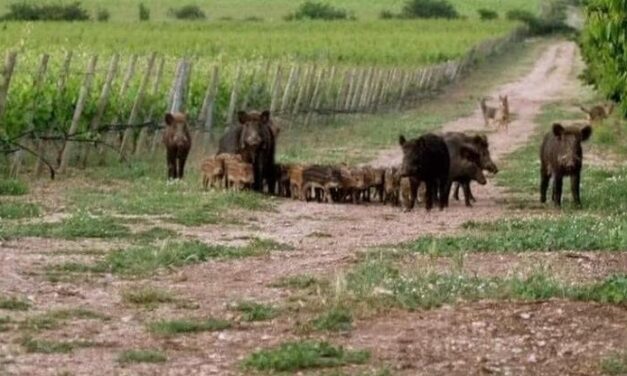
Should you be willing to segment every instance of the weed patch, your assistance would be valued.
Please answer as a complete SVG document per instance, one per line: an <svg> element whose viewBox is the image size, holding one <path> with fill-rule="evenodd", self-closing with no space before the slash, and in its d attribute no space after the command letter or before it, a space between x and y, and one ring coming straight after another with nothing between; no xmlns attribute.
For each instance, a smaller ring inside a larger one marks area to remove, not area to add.
<svg viewBox="0 0 627 376"><path fill-rule="evenodd" d="M0 309L6 310L21 311L25 311L29 309L31 305L28 301L13 297L0 297Z"/></svg>
<svg viewBox="0 0 627 376"><path fill-rule="evenodd" d="M41 214L41 209L38 205L30 203L23 203L5 202L0 204L0 220L5 219L19 219L36 217Z"/></svg>
<svg viewBox="0 0 627 376"><path fill-rule="evenodd" d="M9 196L15 196L24 195L28 193L28 186L23 182L19 180L13 179L8 179L4 178L0 180L0 196L4 195Z"/></svg>
<svg viewBox="0 0 627 376"><path fill-rule="evenodd" d="M340 307L334 307L324 313L312 322L314 328L319 331L349 331L352 327L352 314L348 309Z"/></svg>
<svg viewBox="0 0 627 376"><path fill-rule="evenodd" d="M292 372L300 370L331 367L337 367L352 364L363 364L369 359L370 355L368 351L355 351L347 350L340 346L334 346L326 342L317 342L301 341L299 342L289 342L272 349L258 351L252 354L245 360L244 364L246 367L255 369L261 371Z"/></svg>
<svg viewBox="0 0 627 376"><path fill-rule="evenodd" d="M121 353L118 358L118 362L123 364L138 363L163 363L167 361L167 356L161 352L156 350L128 350Z"/></svg>
<svg viewBox="0 0 627 376"><path fill-rule="evenodd" d="M77 348L94 346L94 342L82 341L55 341L38 339L34 339L30 337L26 337L22 339L20 344L24 347L27 352L32 353L42 353L46 354L59 353L69 353Z"/></svg>
<svg viewBox="0 0 627 376"><path fill-rule="evenodd" d="M165 336L172 336L180 334L194 333L210 331L218 331L230 328L232 326L228 321L211 318L201 320L197 319L164 320L151 323L148 326L149 331L154 334Z"/></svg>
<svg viewBox="0 0 627 376"><path fill-rule="evenodd" d="M277 316L278 312L276 308L270 305L262 304L254 302L248 301L242 301L233 306L232 309L239 312L240 312L242 321L264 321L269 320Z"/></svg>
<svg viewBox="0 0 627 376"><path fill-rule="evenodd" d="M126 290L122 294L122 301L128 304L139 305L150 307L152 307L162 303L171 303L175 301L174 294L166 290L148 286L134 288Z"/></svg>

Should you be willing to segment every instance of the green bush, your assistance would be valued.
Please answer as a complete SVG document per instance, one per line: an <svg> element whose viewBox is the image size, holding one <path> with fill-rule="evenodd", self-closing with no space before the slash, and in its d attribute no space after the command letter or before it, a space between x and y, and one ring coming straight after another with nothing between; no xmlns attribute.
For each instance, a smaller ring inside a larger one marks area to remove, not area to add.
<svg viewBox="0 0 627 376"><path fill-rule="evenodd" d="M331 20L354 19L354 16L351 15L344 9L337 8L327 3L311 1L307 1L300 5L296 12L287 16L285 20L301 20L306 19L327 20Z"/></svg>
<svg viewBox="0 0 627 376"><path fill-rule="evenodd" d="M387 10L382 10L380 13L379 17L382 19L393 19L399 17L391 11Z"/></svg>
<svg viewBox="0 0 627 376"><path fill-rule="evenodd" d="M140 3L139 6L139 20L142 21L146 21L150 20L150 9L147 7L142 3Z"/></svg>
<svg viewBox="0 0 627 376"><path fill-rule="evenodd" d="M98 11L97 9L96 17L97 21L102 22L107 22L110 18L110 12L106 9L99 9Z"/></svg>
<svg viewBox="0 0 627 376"><path fill-rule="evenodd" d="M171 8L168 13L171 17L182 20L202 20L207 18L206 15L199 6L195 5L185 5L179 8Z"/></svg>
<svg viewBox="0 0 627 376"><path fill-rule="evenodd" d="M561 2L551 2L544 10L541 16L537 16L528 11L522 10L511 10L506 13L507 20L520 21L526 24L529 28L530 33L534 35L545 35L555 33L573 31L570 27L565 24L566 14L565 4Z"/></svg>
<svg viewBox="0 0 627 376"><path fill-rule="evenodd" d="M493 20L498 18L498 13L495 11L487 9L478 9L478 13L480 17L481 20Z"/></svg>
<svg viewBox="0 0 627 376"><path fill-rule="evenodd" d="M402 10L401 16L405 18L442 18L451 19L458 18L459 14L451 4L445 0L408 0L405 4Z"/></svg>
<svg viewBox="0 0 627 376"><path fill-rule="evenodd" d="M623 116L627 116L627 76L624 69L627 65L627 26L627 8L624 0L589 0L586 9L586 23L581 37L582 53L587 65L584 77L588 83L593 84L605 97L617 102L622 102L621 107Z"/></svg>
<svg viewBox="0 0 627 376"><path fill-rule="evenodd" d="M88 12L82 7L80 2L74 2L66 5L60 4L44 4L40 5L33 3L22 2L9 4L9 12L1 18L5 20L26 21L85 21L90 19Z"/></svg>

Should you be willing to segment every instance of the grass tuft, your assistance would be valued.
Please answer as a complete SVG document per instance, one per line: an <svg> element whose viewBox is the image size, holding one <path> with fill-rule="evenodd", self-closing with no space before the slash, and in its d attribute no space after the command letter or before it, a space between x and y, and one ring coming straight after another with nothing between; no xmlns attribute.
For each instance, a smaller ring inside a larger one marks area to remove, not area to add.
<svg viewBox="0 0 627 376"><path fill-rule="evenodd" d="M0 203L0 219L20 219L36 217L41 215L41 209L38 205L30 203L6 202L4 203Z"/></svg>
<svg viewBox="0 0 627 376"><path fill-rule="evenodd" d="M289 342L272 349L258 351L250 355L243 363L247 367L262 371L289 372L316 368L337 367L352 364L363 364L369 359L370 355L368 351L354 351L346 350L340 346L336 347L326 342L316 342L303 341L299 342Z"/></svg>
<svg viewBox="0 0 627 376"><path fill-rule="evenodd" d="M121 353L118 358L118 362L123 364L136 363L163 363L167 361L167 356L161 352L156 350L128 350Z"/></svg>
<svg viewBox="0 0 627 376"><path fill-rule="evenodd" d="M601 368L604 375L614 376L627 375L627 352L622 353L618 353L612 354L601 361Z"/></svg>
<svg viewBox="0 0 627 376"><path fill-rule="evenodd" d="M69 353L77 348L94 346L94 342L84 341L55 341L38 339L34 339L30 337L26 337L21 340L21 344L28 353L42 353L46 354L59 353Z"/></svg>
<svg viewBox="0 0 627 376"><path fill-rule="evenodd" d="M352 314L348 309L341 307L334 307L324 313L312 322L314 328L319 331L350 331L352 327Z"/></svg>
<svg viewBox="0 0 627 376"><path fill-rule="evenodd" d="M0 196L4 195L9 196L15 196L24 195L28 193L28 186L23 182L19 180L15 179L10 179L2 178L0 181Z"/></svg>
<svg viewBox="0 0 627 376"><path fill-rule="evenodd" d="M0 297L0 309L8 310L21 311L25 311L29 309L31 305L28 301L13 297Z"/></svg>
<svg viewBox="0 0 627 376"><path fill-rule="evenodd" d="M233 306L233 310L237 311L241 313L241 319L248 322L255 321L264 321L269 320L277 316L278 312L276 308L270 305L262 304L254 302L248 301L242 301Z"/></svg>
<svg viewBox="0 0 627 376"><path fill-rule="evenodd" d="M122 301L128 304L148 306L154 306L163 303L170 303L175 302L176 299L172 293L166 290L144 285L143 287L128 289L122 293Z"/></svg>
<svg viewBox="0 0 627 376"><path fill-rule="evenodd" d="M165 336L172 336L181 334L193 333L211 331L218 331L230 328L232 326L228 321L211 318L201 320L195 319L161 320L148 324L148 330L154 334Z"/></svg>

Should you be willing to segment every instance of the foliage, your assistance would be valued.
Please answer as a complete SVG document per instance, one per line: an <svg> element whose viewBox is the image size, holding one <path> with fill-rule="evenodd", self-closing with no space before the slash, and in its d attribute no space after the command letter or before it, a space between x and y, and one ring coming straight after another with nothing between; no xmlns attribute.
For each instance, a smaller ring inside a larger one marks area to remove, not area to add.
<svg viewBox="0 0 627 376"><path fill-rule="evenodd" d="M93 346L93 342L83 341L56 341L40 339L35 339L28 337L22 339L20 344L30 353L42 353L46 354L59 353L69 353L77 348Z"/></svg>
<svg viewBox="0 0 627 376"><path fill-rule="evenodd" d="M27 184L20 180L14 179L3 178L0 181L0 196L5 195L15 196L24 195L28 192L28 188Z"/></svg>
<svg viewBox="0 0 627 376"><path fill-rule="evenodd" d="M545 35L555 33L572 31L570 27L565 24L566 16L566 3L558 0L546 3L542 13L538 16L531 12L526 10L517 9L511 10L506 13L506 18L510 20L523 22L528 26L531 34L536 35Z"/></svg>
<svg viewBox="0 0 627 376"><path fill-rule="evenodd" d="M140 3L138 7L139 15L139 20L142 21L149 21L150 19L150 10L144 3Z"/></svg>
<svg viewBox="0 0 627 376"><path fill-rule="evenodd" d="M25 218L36 217L41 214L41 210L39 206L35 204L31 203L7 202L0 202L0 220L5 219L21 219Z"/></svg>
<svg viewBox="0 0 627 376"><path fill-rule="evenodd" d="M361 364L366 362L370 356L368 352L364 351L354 351L346 350L340 346L336 347L326 342L316 342L303 341L299 342L290 342L284 343L275 348L266 350L260 350L252 354L245 360L244 366L261 371L292 372L307 369L342 366L352 364Z"/></svg>
<svg viewBox="0 0 627 376"><path fill-rule="evenodd" d="M317 2L308 0L301 4L295 12L286 16L286 20L301 20L305 19L314 20L337 20L354 19L354 16L350 15L346 10L334 7L330 3Z"/></svg>
<svg viewBox="0 0 627 376"><path fill-rule="evenodd" d="M168 11L170 16L180 20L203 20L207 18L206 15L201 8L196 5L190 5L185 5L179 8L172 8Z"/></svg>
<svg viewBox="0 0 627 376"><path fill-rule="evenodd" d="M483 20L493 20L498 18L498 14L496 11L488 9L478 9L478 14L480 15L480 19Z"/></svg>
<svg viewBox="0 0 627 376"><path fill-rule="evenodd" d="M5 20L18 21L85 21L90 19L88 12L82 7L80 2L74 2L66 5L60 4L40 4L24 2L14 3L9 5L9 12L1 18Z"/></svg>
<svg viewBox="0 0 627 376"><path fill-rule="evenodd" d="M585 26L581 36L582 54L587 64L584 78L591 83L607 98L622 103L621 107L623 115L627 117L627 76L624 71L627 64L627 7L624 0L589 0L586 9L587 16Z"/></svg>
<svg viewBox="0 0 627 376"><path fill-rule="evenodd" d="M445 0L407 0L400 15L405 18L437 18L454 19L460 16L452 4Z"/></svg>
<svg viewBox="0 0 627 376"><path fill-rule="evenodd" d="M349 331L352 327L352 314L347 308L341 307L332 307L329 311L325 312L317 318L313 320L312 324L315 329L321 331Z"/></svg>
<svg viewBox="0 0 627 376"><path fill-rule="evenodd" d="M233 310L237 311L241 313L241 317L243 321L264 321L269 320L277 316L278 312L276 308L270 305L258 303L250 301L242 301L233 306Z"/></svg>
<svg viewBox="0 0 627 376"><path fill-rule="evenodd" d="M101 22L105 22L109 21L110 17L111 16L109 11L106 9L102 8L97 10L96 17L97 21Z"/></svg>

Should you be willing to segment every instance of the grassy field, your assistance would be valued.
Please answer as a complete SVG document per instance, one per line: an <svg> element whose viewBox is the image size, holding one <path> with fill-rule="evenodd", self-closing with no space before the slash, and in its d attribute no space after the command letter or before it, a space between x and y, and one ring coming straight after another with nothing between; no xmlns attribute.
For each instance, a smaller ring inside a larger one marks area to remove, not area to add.
<svg viewBox="0 0 627 376"><path fill-rule="evenodd" d="M363 22L280 22L264 23L242 22L186 23L131 23L123 27L115 23L5 23L0 38L0 48L16 48L31 56L42 52L51 53L59 61L64 51L73 50L82 54L97 53L104 59L113 53L146 55L153 52L169 57L187 56L197 58L196 63L246 61L268 60L277 61L299 61L349 65L406 66L415 67L447 60L460 56L482 40L502 36L515 27L516 23L503 20L485 23L469 20L373 21ZM28 63L22 59L21 64Z"/></svg>
<svg viewBox="0 0 627 376"><path fill-rule="evenodd" d="M279 20L296 8L302 1L286 0L197 0L186 2L174 0L146 0L142 2L151 10L152 20L163 21L168 19L168 9L189 3L198 5L207 15L210 20L225 18L240 20L251 17L255 17L265 20ZM451 0L461 14L475 18L477 17L476 10L482 8L499 10L502 14L511 9L524 9L532 11L537 11L538 1L512 0ZM335 6L352 11L358 19L376 19L382 10L399 11L405 2L401 0L335 0L328 2ZM111 21L133 21L138 19L138 4L143 1L129 0L108 0L105 5L101 0L84 0L82 2L92 15L99 9L107 8L111 13ZM5 1L0 7L1 13L11 1Z"/></svg>

